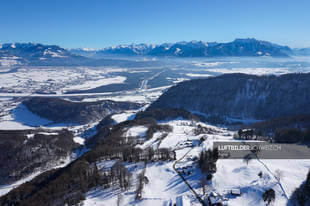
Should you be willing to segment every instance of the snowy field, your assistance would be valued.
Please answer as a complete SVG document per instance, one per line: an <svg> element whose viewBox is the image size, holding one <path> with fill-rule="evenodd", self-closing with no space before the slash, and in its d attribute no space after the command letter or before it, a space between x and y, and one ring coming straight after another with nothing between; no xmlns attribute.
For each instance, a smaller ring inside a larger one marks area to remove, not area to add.
<svg viewBox="0 0 310 206"><path fill-rule="evenodd" d="M99 68L77 67L20 67L17 71L11 72L4 72L0 73L0 89L3 91L17 93L33 93L37 91L48 92L54 92L58 94L63 93L61 92L77 89L83 90L84 89L91 89L99 86L118 83L123 83L126 79L126 77L120 76L110 75L111 72L119 72L126 71L126 69L114 68Z"/></svg>
<svg viewBox="0 0 310 206"><path fill-rule="evenodd" d="M159 66L136 68L123 68L110 66L108 67L64 67L40 66L36 67L24 66L0 66L0 95L5 93L18 94L59 94L74 90L87 90L108 85L125 84L140 84L140 89L166 87L185 80L195 78L205 78L222 74L231 73L244 73L260 75L273 74L280 75L280 74L296 72L310 72L310 59L294 57L290 58L280 58L262 57L260 58L208 58L162 59ZM139 89L138 85L135 89Z"/></svg>

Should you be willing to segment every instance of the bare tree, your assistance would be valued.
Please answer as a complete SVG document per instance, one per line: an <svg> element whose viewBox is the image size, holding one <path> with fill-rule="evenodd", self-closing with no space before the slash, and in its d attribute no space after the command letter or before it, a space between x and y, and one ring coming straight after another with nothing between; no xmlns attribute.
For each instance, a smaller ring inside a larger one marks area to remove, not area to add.
<svg viewBox="0 0 310 206"><path fill-rule="evenodd" d="M145 177L146 166L138 176L138 182L137 186L135 199L138 200L142 198L142 193L144 185L145 184L149 183L148 182L148 180L146 176Z"/></svg>
<svg viewBox="0 0 310 206"><path fill-rule="evenodd" d="M253 155L254 154L250 153L248 154L243 157L243 161L248 165L248 163L253 159Z"/></svg>
<svg viewBox="0 0 310 206"><path fill-rule="evenodd" d="M261 170L258 174L259 177L262 178L263 174Z"/></svg>
<svg viewBox="0 0 310 206"><path fill-rule="evenodd" d="M275 172L275 177L279 182L283 177L283 172L279 169L278 168Z"/></svg>
<svg viewBox="0 0 310 206"><path fill-rule="evenodd" d="M262 197L265 203L266 201L268 205L272 202L276 201L275 200L275 192L272 188L267 190L262 194Z"/></svg>
<svg viewBox="0 0 310 206"><path fill-rule="evenodd" d="M201 188L202 186L203 195L207 194L206 193L207 181L205 177L202 177L200 180Z"/></svg>
<svg viewBox="0 0 310 206"><path fill-rule="evenodd" d="M141 173L138 175L138 184L137 186L135 199L138 200L142 198L143 183L143 179L144 175L145 174Z"/></svg>
<svg viewBox="0 0 310 206"><path fill-rule="evenodd" d="M121 194L120 193L117 197L117 206L121 206L121 204L123 201L123 195Z"/></svg>

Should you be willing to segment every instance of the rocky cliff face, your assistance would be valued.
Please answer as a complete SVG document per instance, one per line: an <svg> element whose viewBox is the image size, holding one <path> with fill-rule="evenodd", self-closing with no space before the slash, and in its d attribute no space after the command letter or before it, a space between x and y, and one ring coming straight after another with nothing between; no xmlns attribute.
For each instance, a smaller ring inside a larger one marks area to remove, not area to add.
<svg viewBox="0 0 310 206"><path fill-rule="evenodd" d="M127 102L118 102L107 100L100 101L94 102L73 102L57 98L34 97L26 99L22 102L30 111L40 116L51 120L55 122L63 122L70 123L85 124L94 121L99 120L113 113L117 113L121 112L125 110L129 110L138 109L142 104Z"/></svg>
<svg viewBox="0 0 310 206"><path fill-rule="evenodd" d="M244 118L265 119L290 115L310 113L310 73L306 74L288 74L280 76L258 76L242 74L229 74L211 78L194 80L183 82L171 88L166 92L156 101L150 107L150 109L157 108L183 108L192 111L196 111L208 114L226 115L232 117Z"/></svg>

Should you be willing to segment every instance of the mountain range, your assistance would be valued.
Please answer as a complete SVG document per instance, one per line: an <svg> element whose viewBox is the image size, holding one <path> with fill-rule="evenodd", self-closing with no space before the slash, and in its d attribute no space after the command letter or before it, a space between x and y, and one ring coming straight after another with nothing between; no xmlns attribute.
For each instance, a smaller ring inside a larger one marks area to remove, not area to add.
<svg viewBox="0 0 310 206"><path fill-rule="evenodd" d="M107 66L111 65L126 66L130 65L134 61L124 60L117 60L104 58L100 59L96 59L76 54L67 49L62 48L56 45L47 45L36 43L8 43L4 44L0 44L0 66L16 66L20 65L41 66Z"/></svg>
<svg viewBox="0 0 310 206"><path fill-rule="evenodd" d="M47 65L51 64L56 65L81 63L87 61L87 58L79 55L74 54L67 50L56 45L46 45L35 43L7 43L0 46L0 57L2 65Z"/></svg>
<svg viewBox="0 0 310 206"><path fill-rule="evenodd" d="M248 38L246 39L237 39L231 42L227 43L208 42L198 41L194 41L186 42L184 41L175 43L153 44L135 44L114 46L96 50L92 49L72 49L71 51L76 54L84 55L86 54L95 56L116 54L121 55L139 55L162 56L189 57L214 57L237 56L265 56L286 57L293 54L293 50L287 46L282 46L265 41L257 40L253 38Z"/></svg>
<svg viewBox="0 0 310 206"><path fill-rule="evenodd" d="M294 49L294 54L299 55L306 56L310 55L310 47L308 48Z"/></svg>
<svg viewBox="0 0 310 206"><path fill-rule="evenodd" d="M228 43L209 42L197 41L171 43L157 44L140 44L122 45L100 49L65 49L55 45L47 45L36 43L8 43L0 45L0 63L2 66L21 65L39 65L44 66L53 65L68 66L87 65L92 66L105 65L109 65L112 63L125 64L129 62L128 60L115 60L107 58L108 55L122 55L131 56L142 55L160 57L164 57L168 56L175 57L227 57L236 56L240 57L245 56L249 56L256 57L260 56L287 57L293 55L310 55L310 48L300 49L292 49L287 46L283 46L264 41L258 40L251 38L246 39L237 39Z"/></svg>

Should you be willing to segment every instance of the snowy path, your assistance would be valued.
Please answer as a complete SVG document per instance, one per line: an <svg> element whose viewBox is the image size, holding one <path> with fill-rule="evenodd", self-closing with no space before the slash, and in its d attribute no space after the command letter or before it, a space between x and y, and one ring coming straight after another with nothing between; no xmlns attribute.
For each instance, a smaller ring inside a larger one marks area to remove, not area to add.
<svg viewBox="0 0 310 206"><path fill-rule="evenodd" d="M283 193L283 196L288 200L289 200L288 195L287 195L285 190L283 186L280 181L280 180L268 167L265 163L260 160L256 154L255 154L258 161L259 162L263 165L268 172L275 178L278 183L278 184L280 187Z"/></svg>
<svg viewBox="0 0 310 206"><path fill-rule="evenodd" d="M201 198L192 187L188 182L182 175L175 167L175 165L186 157L192 150L192 148L190 148L182 157L174 162L173 167L174 171L177 172L177 173L181 178L184 182L189 188L192 192L196 198L203 206L205 205L202 199Z"/></svg>
<svg viewBox="0 0 310 206"><path fill-rule="evenodd" d="M259 163L261 163L264 167L276 180L283 193L283 196L288 200L289 200L288 196L283 186L280 181L280 180L268 167L261 159L259 159L258 155L256 153L252 152L255 156ZM241 143L245 144L244 142Z"/></svg>

